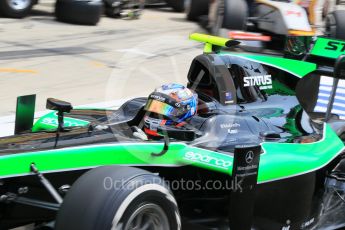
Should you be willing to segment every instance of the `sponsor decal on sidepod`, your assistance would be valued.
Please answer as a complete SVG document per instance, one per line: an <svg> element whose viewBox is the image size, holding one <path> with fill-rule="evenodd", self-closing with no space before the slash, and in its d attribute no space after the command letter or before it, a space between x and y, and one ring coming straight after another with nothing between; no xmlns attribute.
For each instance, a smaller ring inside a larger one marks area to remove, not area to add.
<svg viewBox="0 0 345 230"><path fill-rule="evenodd" d="M202 155L202 154L189 151L185 154L184 159L186 159L190 161L202 163L202 164L213 165L222 168L227 168L231 166L232 164L232 162L217 158L212 156L206 155Z"/></svg>

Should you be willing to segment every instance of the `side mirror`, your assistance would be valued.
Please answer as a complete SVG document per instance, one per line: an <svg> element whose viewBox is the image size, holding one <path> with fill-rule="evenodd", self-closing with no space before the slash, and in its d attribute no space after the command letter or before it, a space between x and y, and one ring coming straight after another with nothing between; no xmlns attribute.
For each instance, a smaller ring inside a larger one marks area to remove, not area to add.
<svg viewBox="0 0 345 230"><path fill-rule="evenodd" d="M345 80L345 55L342 55L338 57L335 63L334 70L334 78L336 79L340 79Z"/></svg>
<svg viewBox="0 0 345 230"><path fill-rule="evenodd" d="M47 100L46 107L47 109L52 110L56 110L63 113L64 112L70 112L73 108L71 104L72 103L67 102L52 98L48 98Z"/></svg>
<svg viewBox="0 0 345 230"><path fill-rule="evenodd" d="M58 126L57 133L64 130L64 114L65 112L69 113L73 108L71 104L72 103L67 102L52 98L49 98L47 99L46 108L50 110L54 110L58 111Z"/></svg>

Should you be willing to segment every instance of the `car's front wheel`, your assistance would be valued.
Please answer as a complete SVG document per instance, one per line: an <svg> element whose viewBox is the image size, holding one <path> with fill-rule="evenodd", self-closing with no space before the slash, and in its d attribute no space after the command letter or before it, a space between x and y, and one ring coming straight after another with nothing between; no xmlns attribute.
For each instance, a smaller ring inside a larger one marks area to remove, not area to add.
<svg viewBox="0 0 345 230"><path fill-rule="evenodd" d="M108 166L94 169L90 171L77 180L66 196L57 216L55 230L74 230L78 229L89 230L113 230L117 229L126 230L134 229L173 230L180 229L180 217L175 198L163 180L158 176L142 169L127 167Z"/></svg>

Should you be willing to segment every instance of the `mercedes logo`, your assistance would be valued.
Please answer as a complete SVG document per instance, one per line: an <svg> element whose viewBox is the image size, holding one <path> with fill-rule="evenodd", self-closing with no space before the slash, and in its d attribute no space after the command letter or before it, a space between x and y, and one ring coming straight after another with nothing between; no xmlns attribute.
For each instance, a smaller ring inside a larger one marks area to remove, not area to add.
<svg viewBox="0 0 345 230"><path fill-rule="evenodd" d="M254 155L253 151L249 151L246 153L245 160L247 164L249 164L253 161Z"/></svg>

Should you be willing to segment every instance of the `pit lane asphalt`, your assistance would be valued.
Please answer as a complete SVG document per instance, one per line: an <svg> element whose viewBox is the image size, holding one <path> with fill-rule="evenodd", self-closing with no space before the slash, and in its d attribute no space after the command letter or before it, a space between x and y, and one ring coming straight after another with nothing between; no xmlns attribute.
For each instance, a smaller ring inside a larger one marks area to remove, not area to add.
<svg viewBox="0 0 345 230"><path fill-rule="evenodd" d="M92 104L138 96L145 96L156 87L165 82L176 82L185 83L189 66L194 56L202 52L201 45L194 42L188 41L188 34L201 31L195 23L187 22L184 14L172 12L169 8L161 8L147 9L139 20L132 20L114 19L103 17L97 26L85 26L65 24L55 21L53 14L54 8L54 2L43 2L35 6L32 15L24 19L14 19L0 18L0 117L14 115L15 109L16 97L20 95L37 94L36 111L45 111L46 98L53 97L69 101L74 105Z"/></svg>

